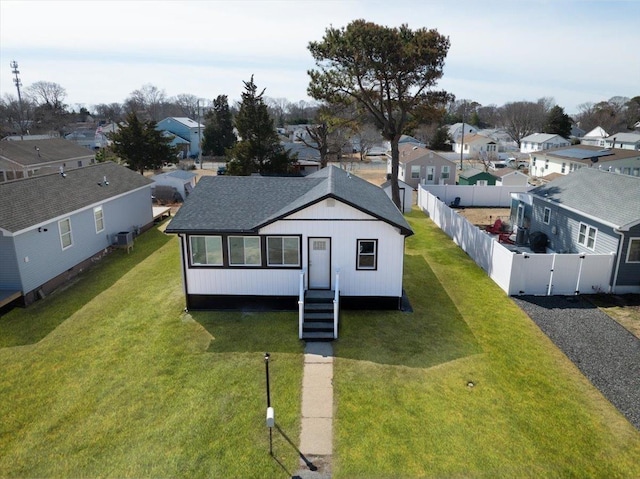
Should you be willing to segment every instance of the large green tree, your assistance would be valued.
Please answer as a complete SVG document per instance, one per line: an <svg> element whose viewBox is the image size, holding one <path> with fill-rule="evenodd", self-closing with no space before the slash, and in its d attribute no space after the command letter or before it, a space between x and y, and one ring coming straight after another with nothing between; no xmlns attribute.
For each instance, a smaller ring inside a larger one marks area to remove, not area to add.
<svg viewBox="0 0 640 479"><path fill-rule="evenodd" d="M164 136L163 132L156 130L156 121L140 121L135 112L131 112L127 117L125 125L121 125L118 131L108 135L112 142L112 151L123 160L130 169L138 171L143 174L146 169L158 169L166 162L171 162L175 160L176 150L170 145L171 139Z"/></svg>
<svg viewBox="0 0 640 479"><path fill-rule="evenodd" d="M568 139L571 134L572 122L570 117L565 113L563 108L557 105L551 109L547 115L545 128L544 129L545 133L556 134Z"/></svg>
<svg viewBox="0 0 640 479"><path fill-rule="evenodd" d="M398 184L399 155L398 142L410 122L430 116L435 108L443 106L451 97L445 93L431 90L443 74L444 61L450 45L449 39L433 29L421 28L413 31L406 24L394 29L362 20L356 20L342 28L327 28L322 41L310 43L308 47L315 61L317 69L308 71L310 78L308 92L313 99L325 101L330 104L356 104L369 113L384 139L390 141L392 164L391 172L392 188L392 199L396 205L401 206Z"/></svg>
<svg viewBox="0 0 640 479"><path fill-rule="evenodd" d="M245 90L242 94L242 100L235 121L240 140L231 151L231 158L227 163L228 173L232 175L249 175L256 172L263 174L288 172L292 160L281 145L272 119L269 115L268 110L263 98L264 90L258 94L252 75L250 82L244 82Z"/></svg>
<svg viewBox="0 0 640 479"><path fill-rule="evenodd" d="M227 149L232 148L238 141L233 129L233 118L228 103L227 95L219 95L213 102L213 109L207 115L205 123L203 146L203 152L208 155L219 156L224 156Z"/></svg>

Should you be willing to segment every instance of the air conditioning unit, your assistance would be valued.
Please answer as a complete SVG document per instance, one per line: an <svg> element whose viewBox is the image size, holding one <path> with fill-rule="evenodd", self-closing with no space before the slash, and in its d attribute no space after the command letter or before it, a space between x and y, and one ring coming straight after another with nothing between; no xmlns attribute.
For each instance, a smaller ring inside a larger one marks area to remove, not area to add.
<svg viewBox="0 0 640 479"><path fill-rule="evenodd" d="M114 245L119 246L125 246L133 244L133 236L132 232L123 231L125 232L120 232L115 235L114 241Z"/></svg>

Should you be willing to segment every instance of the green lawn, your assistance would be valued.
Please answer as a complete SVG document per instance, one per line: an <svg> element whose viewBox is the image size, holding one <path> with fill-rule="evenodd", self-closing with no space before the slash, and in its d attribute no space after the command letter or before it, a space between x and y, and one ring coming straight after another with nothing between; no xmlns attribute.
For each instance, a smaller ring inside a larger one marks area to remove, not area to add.
<svg viewBox="0 0 640 479"><path fill-rule="evenodd" d="M476 265L421 213L414 210L409 219L417 235L408 239L405 284L415 314L387 314L383 330L378 316L362 313L343 313L343 335L335 344L336 358L334 377L336 414L334 470L336 478L493 477L515 478L566 477L587 478L640 477L640 433L618 413L519 309Z"/></svg>
<svg viewBox="0 0 640 479"><path fill-rule="evenodd" d="M287 440L298 443L303 344L297 339L296 313L184 313L177 240L152 229L137 239L133 254L115 252L65 290L26 309L15 309L0 320L0 477L170 477L263 478L290 477L298 467L297 451ZM343 313L340 339L335 343L336 359L334 377L336 411L333 474L337 478L492 477L640 477L640 434L617 412L496 285L419 212L409 216L417 235L408 239L405 282L415 312ZM271 352L272 399L278 424L286 437L274 431L274 459L268 455L268 433L263 421L266 404L263 353Z"/></svg>
<svg viewBox="0 0 640 479"><path fill-rule="evenodd" d="M296 314L265 314L250 316L210 313L184 314L177 241L153 230L138 238L133 255L115 253L61 294L55 294L33 308L14 310L0 320L3 335L11 330L14 343L25 345L0 349L0 477L230 477L247 478L282 477L297 467L297 453L279 434L274 435L274 449L277 461L269 456L268 430L265 426L266 397L263 352L272 351L272 399L277 412L277 422L286 435L297 440L299 433L299 399L302 369L302 348L297 338ZM35 337L31 321L49 327L47 303L71 313L43 339L34 343L28 340ZM140 264L123 273L134 254L140 255ZM159 249L145 258L143 253L149 244L159 245ZM86 292L107 282L105 292ZM80 294L85 294L85 305L78 304Z"/></svg>

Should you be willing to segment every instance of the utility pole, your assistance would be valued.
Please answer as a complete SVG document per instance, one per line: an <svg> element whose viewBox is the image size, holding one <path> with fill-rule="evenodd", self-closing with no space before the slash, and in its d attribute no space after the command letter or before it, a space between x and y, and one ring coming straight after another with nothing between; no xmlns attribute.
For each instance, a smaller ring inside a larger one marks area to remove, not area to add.
<svg viewBox="0 0 640 479"><path fill-rule="evenodd" d="M200 165L200 169L203 169L202 158L202 143L201 132L202 128L201 123L201 119L200 100L197 100L198 124L198 138L199 148L198 157Z"/></svg>
<svg viewBox="0 0 640 479"><path fill-rule="evenodd" d="M462 111L462 131L461 142L460 163L460 171L464 170L463 169L463 161L464 141L465 119L466 102L463 102Z"/></svg>
<svg viewBox="0 0 640 479"><path fill-rule="evenodd" d="M10 63L10 67L12 68L12 72L15 76L14 80L13 80L15 84L17 89L18 99L19 113L18 118L20 129L21 136L21 140L23 140L24 129L23 122L23 114L22 116L23 109L22 104L20 87L22 86L19 76L18 64L15 60Z"/></svg>

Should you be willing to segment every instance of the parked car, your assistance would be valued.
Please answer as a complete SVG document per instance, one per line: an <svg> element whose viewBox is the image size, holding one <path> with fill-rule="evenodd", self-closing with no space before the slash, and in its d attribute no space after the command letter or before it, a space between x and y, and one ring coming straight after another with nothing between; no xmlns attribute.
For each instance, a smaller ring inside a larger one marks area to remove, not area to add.
<svg viewBox="0 0 640 479"><path fill-rule="evenodd" d="M220 166L217 170L217 175L225 175L227 170L225 166Z"/></svg>

